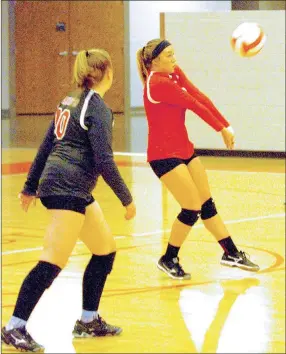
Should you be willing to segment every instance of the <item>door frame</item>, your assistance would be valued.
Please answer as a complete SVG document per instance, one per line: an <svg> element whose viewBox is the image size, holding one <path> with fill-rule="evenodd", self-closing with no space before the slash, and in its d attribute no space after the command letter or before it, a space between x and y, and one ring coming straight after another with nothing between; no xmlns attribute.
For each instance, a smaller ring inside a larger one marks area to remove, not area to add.
<svg viewBox="0 0 286 354"><path fill-rule="evenodd" d="M124 97L124 112L125 118L124 116L125 132L125 152L131 152L131 125L130 102L131 102L130 97L131 90L130 87L131 83L130 76L130 31L129 20L130 16L129 9L129 1L123 1L124 7L124 69L125 73L124 78L125 82L124 83L125 92Z"/></svg>
<svg viewBox="0 0 286 354"><path fill-rule="evenodd" d="M8 1L8 10L9 32L9 114L10 130L9 128L10 135L9 140L13 143L13 136L15 136L14 131L15 133L16 127L16 89L16 67L15 38L15 10L16 0Z"/></svg>

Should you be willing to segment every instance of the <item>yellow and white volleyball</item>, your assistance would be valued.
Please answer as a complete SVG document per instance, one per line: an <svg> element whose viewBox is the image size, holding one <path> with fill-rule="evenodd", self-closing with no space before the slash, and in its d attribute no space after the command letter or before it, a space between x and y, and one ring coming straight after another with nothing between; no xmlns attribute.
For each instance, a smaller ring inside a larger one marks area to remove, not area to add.
<svg viewBox="0 0 286 354"><path fill-rule="evenodd" d="M239 25L233 32L231 38L231 44L232 48L236 53L242 57L251 57L257 55L262 49L266 41L266 36L263 30L259 24L252 22L244 22Z"/></svg>

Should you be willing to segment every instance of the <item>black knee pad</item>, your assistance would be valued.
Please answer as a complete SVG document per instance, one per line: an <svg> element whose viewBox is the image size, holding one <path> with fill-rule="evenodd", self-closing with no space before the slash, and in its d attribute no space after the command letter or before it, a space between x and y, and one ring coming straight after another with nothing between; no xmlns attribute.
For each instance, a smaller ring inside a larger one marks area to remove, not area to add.
<svg viewBox="0 0 286 354"><path fill-rule="evenodd" d="M199 218L200 214L200 210L196 210L182 209L177 218L178 218L178 220L187 225L192 226L196 223Z"/></svg>
<svg viewBox="0 0 286 354"><path fill-rule="evenodd" d="M39 261L35 268L31 271L30 275L34 280L38 287L39 286L40 286L45 289L49 288L53 282L60 272L61 268L56 265L43 261Z"/></svg>
<svg viewBox="0 0 286 354"><path fill-rule="evenodd" d="M201 212L201 219L204 220L208 219L216 215L217 213L216 207L214 202L212 198L210 198L202 205Z"/></svg>
<svg viewBox="0 0 286 354"><path fill-rule="evenodd" d="M89 267L91 272L94 274L98 273L107 275L111 272L115 258L116 252L114 252L107 255L94 255L92 256L88 266Z"/></svg>

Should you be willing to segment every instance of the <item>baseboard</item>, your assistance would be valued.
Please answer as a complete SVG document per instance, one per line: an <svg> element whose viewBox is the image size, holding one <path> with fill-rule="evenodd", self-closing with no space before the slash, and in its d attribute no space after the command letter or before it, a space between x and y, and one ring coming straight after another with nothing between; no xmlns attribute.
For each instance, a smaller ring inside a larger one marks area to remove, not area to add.
<svg viewBox="0 0 286 354"><path fill-rule="evenodd" d="M144 116L146 115L144 107L139 106L137 107L131 107L130 110L130 114L132 117L141 116L139 117Z"/></svg>
<svg viewBox="0 0 286 354"><path fill-rule="evenodd" d="M285 152L281 151L260 151L238 150L222 150L210 149L212 150L206 149L197 149L199 148L195 149L197 154L203 156L213 156L230 157L259 158L274 158L285 159L286 155Z"/></svg>
<svg viewBox="0 0 286 354"><path fill-rule="evenodd" d="M10 110L8 109L1 109L1 119L9 119L10 117Z"/></svg>

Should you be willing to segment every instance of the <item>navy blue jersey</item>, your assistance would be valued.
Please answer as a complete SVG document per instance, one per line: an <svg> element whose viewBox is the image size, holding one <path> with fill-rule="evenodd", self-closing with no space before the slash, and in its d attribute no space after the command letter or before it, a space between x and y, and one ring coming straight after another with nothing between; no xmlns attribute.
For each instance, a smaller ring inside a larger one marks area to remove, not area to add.
<svg viewBox="0 0 286 354"><path fill-rule="evenodd" d="M76 91L65 97L57 108L54 120L52 121L30 169L24 188L23 193L33 195L37 193L39 197L61 195L81 197L88 200L96 185L97 179L101 175L105 181L112 189L125 207L132 202L132 197L120 174L114 161L112 147L112 130L113 118L112 111L108 108L99 94L92 90Z"/></svg>

